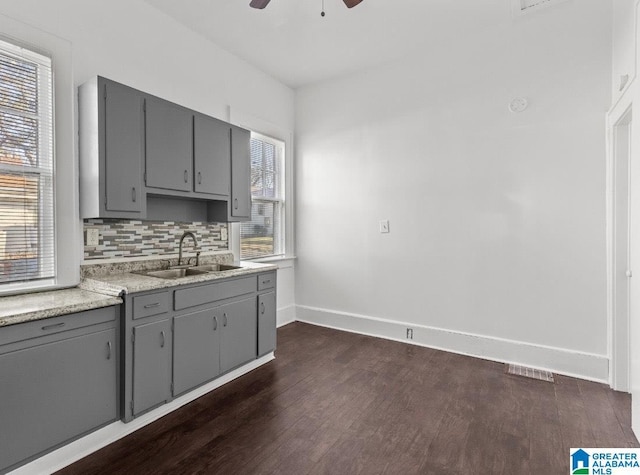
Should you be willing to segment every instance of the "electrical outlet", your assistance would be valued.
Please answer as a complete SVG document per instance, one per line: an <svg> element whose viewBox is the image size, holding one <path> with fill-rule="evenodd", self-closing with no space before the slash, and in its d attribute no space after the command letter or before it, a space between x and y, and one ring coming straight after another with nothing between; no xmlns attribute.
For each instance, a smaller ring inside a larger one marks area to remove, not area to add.
<svg viewBox="0 0 640 475"><path fill-rule="evenodd" d="M228 233L227 228L223 228L225 227L221 228L221 240L226 241L228 238Z"/></svg>
<svg viewBox="0 0 640 475"><path fill-rule="evenodd" d="M381 233L389 233L390 231L389 224L389 220L382 220L379 222L380 232Z"/></svg>
<svg viewBox="0 0 640 475"><path fill-rule="evenodd" d="M90 228L86 230L85 245L88 246L98 246L99 242L99 230L94 228Z"/></svg>
<svg viewBox="0 0 640 475"><path fill-rule="evenodd" d="M412 340L413 340L413 329L409 328L407 328L406 331L406 338Z"/></svg>

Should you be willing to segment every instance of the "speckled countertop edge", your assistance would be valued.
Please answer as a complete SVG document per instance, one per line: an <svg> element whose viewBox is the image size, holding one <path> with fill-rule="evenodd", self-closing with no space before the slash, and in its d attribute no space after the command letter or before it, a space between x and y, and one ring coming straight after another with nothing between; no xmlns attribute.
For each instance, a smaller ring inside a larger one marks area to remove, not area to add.
<svg viewBox="0 0 640 475"><path fill-rule="evenodd" d="M137 274L130 272L115 273L83 278L80 285L81 289L117 296L190 284L207 282L276 270L278 265L247 262L235 263L241 268L220 272L216 272L173 279L165 279Z"/></svg>
<svg viewBox="0 0 640 475"><path fill-rule="evenodd" d="M121 304L123 299L78 288L67 289L0 297L0 328L6 326L54 317L89 310Z"/></svg>

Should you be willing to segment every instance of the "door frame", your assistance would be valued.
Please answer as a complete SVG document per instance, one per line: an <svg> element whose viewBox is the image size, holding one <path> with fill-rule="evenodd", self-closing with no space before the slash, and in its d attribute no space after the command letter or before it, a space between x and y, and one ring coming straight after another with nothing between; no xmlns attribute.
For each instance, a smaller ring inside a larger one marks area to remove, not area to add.
<svg viewBox="0 0 640 475"><path fill-rule="evenodd" d="M607 115L607 191L606 195L607 205L607 309L608 331L609 383L614 390L630 392L630 327L629 304L622 308L618 309L618 292L622 289L629 303L629 279L618 268L617 256L622 252L626 255L626 269L629 269L631 212L630 199L630 179L632 106L632 102L620 101ZM623 231L626 235L621 239L617 221L619 201L625 201L626 226ZM626 166L620 171L619 160L625 160Z"/></svg>

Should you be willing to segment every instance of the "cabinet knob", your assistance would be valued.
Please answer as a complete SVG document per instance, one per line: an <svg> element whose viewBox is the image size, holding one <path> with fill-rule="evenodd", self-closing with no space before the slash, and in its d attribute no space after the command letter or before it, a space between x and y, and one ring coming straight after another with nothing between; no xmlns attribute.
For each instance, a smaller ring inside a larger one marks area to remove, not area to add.
<svg viewBox="0 0 640 475"><path fill-rule="evenodd" d="M633 275L631 270L627 270L626 272L626 276L630 278L633 276L631 275Z"/></svg>

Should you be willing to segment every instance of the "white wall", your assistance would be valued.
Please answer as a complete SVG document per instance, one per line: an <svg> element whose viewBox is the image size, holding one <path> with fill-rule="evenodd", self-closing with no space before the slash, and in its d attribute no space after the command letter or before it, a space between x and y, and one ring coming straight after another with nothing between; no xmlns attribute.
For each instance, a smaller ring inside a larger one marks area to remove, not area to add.
<svg viewBox="0 0 640 475"><path fill-rule="evenodd" d="M636 75L635 57L636 55L636 44L635 40L636 34L635 22L636 18L636 7L637 0L613 0L613 50L612 73L612 93L613 103L617 100ZM621 91L623 76L628 76L628 81Z"/></svg>
<svg viewBox="0 0 640 475"><path fill-rule="evenodd" d="M74 80L76 87L97 74L227 121L230 108L241 110L292 132L294 125L294 94L291 89L222 49L140 0L111 0L107 2L94 0L3 0L0 4L0 15L4 15L62 38L71 43ZM283 288L283 295L287 295L291 302L278 301L280 306L293 305L293 290ZM291 267L279 281L291 282ZM70 156L56 158L67 163L78 158ZM78 260L83 253L79 247ZM67 205L78 207L77 202ZM46 49L48 45L37 45Z"/></svg>
<svg viewBox="0 0 640 475"><path fill-rule="evenodd" d="M297 299L299 319L404 340L406 324L415 328L415 342L499 360L515 361L598 380L607 380L607 341L605 255L605 113L610 105L612 13L610 2L583 0L569 2L515 19L509 15L507 1L501 25L489 28L485 25L422 53L371 71L302 88L296 94L297 190ZM517 96L527 97L531 105L524 113L512 114L506 106ZM378 220L390 219L391 234L378 233Z"/></svg>

